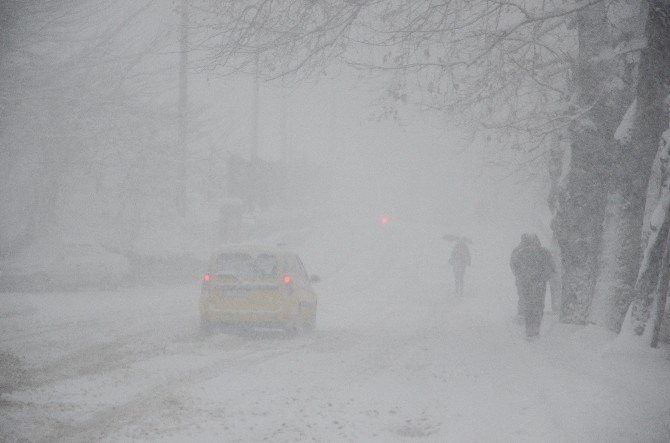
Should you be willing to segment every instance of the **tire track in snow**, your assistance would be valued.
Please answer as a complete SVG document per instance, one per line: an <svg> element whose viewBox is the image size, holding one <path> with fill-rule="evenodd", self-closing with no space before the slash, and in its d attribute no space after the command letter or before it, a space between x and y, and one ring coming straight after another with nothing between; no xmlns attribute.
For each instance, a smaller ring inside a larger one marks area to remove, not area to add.
<svg viewBox="0 0 670 443"><path fill-rule="evenodd" d="M185 386L210 380L218 377L233 369L238 370L269 362L300 350L318 345L327 345L331 342L340 340L339 336L326 337L317 337L306 342L301 341L289 343L280 349L272 348L277 342L263 343L262 349L254 349L240 354L236 352L232 355L227 355L215 362L199 368L180 371L153 385L148 389L135 395L127 402L122 405L107 407L93 414L91 418L74 425L60 424L60 431L45 437L41 441L65 440L70 441L91 441L103 438L142 418L148 413L160 410L160 406L164 401L169 401L175 391Z"/></svg>
<svg viewBox="0 0 670 443"><path fill-rule="evenodd" d="M72 329L74 323L78 327L84 328L90 326L94 326L100 323L96 320L83 321L81 320L76 320L55 325L51 324L52 325L38 326L30 325L30 332L21 332L8 335L4 333L2 339L0 339L0 344L14 343L42 337L46 334L51 334L67 330Z"/></svg>

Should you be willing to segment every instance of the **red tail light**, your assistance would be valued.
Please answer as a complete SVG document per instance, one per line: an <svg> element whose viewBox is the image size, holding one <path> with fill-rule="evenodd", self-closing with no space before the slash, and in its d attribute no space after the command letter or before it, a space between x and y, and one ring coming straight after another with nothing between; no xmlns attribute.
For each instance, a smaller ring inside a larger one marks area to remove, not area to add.
<svg viewBox="0 0 670 443"><path fill-rule="evenodd" d="M388 216L382 216L381 220L381 224L384 225L386 225L387 224L389 220Z"/></svg>
<svg viewBox="0 0 670 443"><path fill-rule="evenodd" d="M210 274L205 274L203 279L206 283L210 282L211 278Z"/></svg>
<svg viewBox="0 0 670 443"><path fill-rule="evenodd" d="M284 284L283 286L283 290L284 296L288 297L292 295L293 291L292 279L290 275L284 275L283 279L282 280Z"/></svg>

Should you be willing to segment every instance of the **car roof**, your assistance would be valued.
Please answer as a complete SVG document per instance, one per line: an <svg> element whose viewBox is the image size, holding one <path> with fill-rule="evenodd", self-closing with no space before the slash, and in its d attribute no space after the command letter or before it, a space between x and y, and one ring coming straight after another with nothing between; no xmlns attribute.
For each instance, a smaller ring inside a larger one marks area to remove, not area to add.
<svg viewBox="0 0 670 443"><path fill-rule="evenodd" d="M223 253L245 253L253 255L263 254L278 255L276 256L298 255L293 252L282 247L259 244L226 244L218 248L215 255L219 255Z"/></svg>

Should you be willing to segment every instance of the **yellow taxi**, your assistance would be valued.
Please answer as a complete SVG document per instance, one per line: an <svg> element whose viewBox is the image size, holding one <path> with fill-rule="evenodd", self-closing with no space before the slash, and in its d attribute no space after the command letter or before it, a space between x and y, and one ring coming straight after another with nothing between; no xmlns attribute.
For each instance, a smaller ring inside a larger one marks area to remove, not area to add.
<svg viewBox="0 0 670 443"><path fill-rule="evenodd" d="M296 333L316 328L317 297L311 285L319 281L317 276L309 276L297 254L287 251L282 248L252 245L236 245L222 248L211 259L203 279L200 301L201 328L203 333L210 333L215 326L270 328L279 328Z"/></svg>

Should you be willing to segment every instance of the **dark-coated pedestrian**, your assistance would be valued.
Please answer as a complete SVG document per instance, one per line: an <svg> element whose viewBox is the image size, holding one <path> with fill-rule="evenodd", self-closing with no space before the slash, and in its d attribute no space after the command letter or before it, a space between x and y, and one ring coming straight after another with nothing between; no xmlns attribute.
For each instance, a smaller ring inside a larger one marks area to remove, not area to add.
<svg viewBox="0 0 670 443"><path fill-rule="evenodd" d="M512 252L510 266L515 277L518 293L518 313L525 323L527 337L531 338L539 335L543 315L546 290L547 283L555 271L554 264L549 251L542 246L537 235L530 233L522 234L521 242Z"/></svg>

